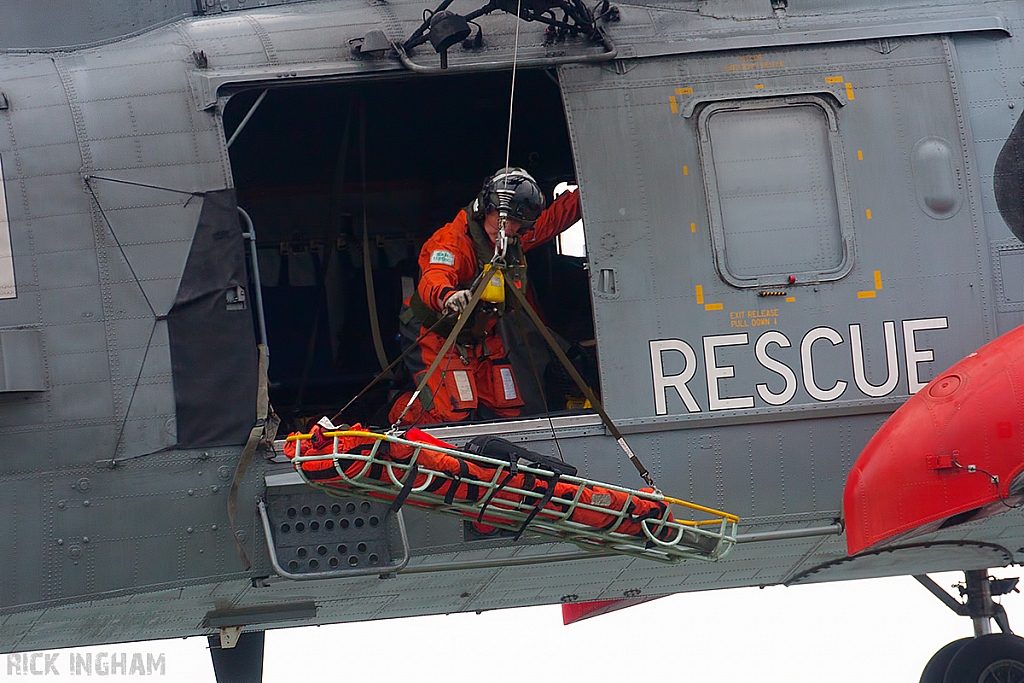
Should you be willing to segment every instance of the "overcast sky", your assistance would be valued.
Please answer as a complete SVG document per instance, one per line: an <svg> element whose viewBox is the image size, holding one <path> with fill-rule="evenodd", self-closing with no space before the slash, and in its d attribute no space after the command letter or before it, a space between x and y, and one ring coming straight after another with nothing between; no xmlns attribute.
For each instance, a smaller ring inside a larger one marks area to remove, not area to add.
<svg viewBox="0 0 1024 683"><path fill-rule="evenodd" d="M346 680L411 681L426 683L557 681L584 682L670 680L674 682L727 683L916 683L928 658L946 642L973 634L970 620L956 616L909 576L896 578L802 586L735 589L676 595L563 627L559 606L551 606L270 631L266 634L264 683L284 683ZM204 637L99 648L82 648L78 651L164 653L167 681L215 682ZM1012 625L1024 633L1024 597L1014 593L1002 599ZM952 572L933 576L946 589L963 577ZM62 679L68 679L67 651L62 651L56 663ZM8 676L6 662L0 669L0 680L32 680L23 676ZM140 681L138 676L105 676L104 681ZM1012 568L992 571L997 576L1017 576Z"/></svg>

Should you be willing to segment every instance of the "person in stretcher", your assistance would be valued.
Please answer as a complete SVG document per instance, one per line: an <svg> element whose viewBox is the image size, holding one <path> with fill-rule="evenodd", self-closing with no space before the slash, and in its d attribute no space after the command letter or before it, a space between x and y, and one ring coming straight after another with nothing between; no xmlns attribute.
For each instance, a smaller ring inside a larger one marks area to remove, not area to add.
<svg viewBox="0 0 1024 683"><path fill-rule="evenodd" d="M581 213L577 190L564 193L545 210L545 198L537 182L523 169L505 167L486 180L477 198L424 244L419 256L420 279L416 291L404 303L400 316L401 347L404 352L419 341L419 345L407 355L405 361L417 385L428 367L432 364L471 298L471 288L492 258L499 233L499 209L506 211L505 232L509 242L505 253L504 286L516 287L525 292L527 275L525 252L547 242L579 220ZM405 411L412 393L401 394L393 405L388 419L405 425L456 422L472 417L517 418L525 405L504 344L495 326L512 301L505 303L503 294L498 302L481 300L436 371L429 377L415 404Z"/></svg>

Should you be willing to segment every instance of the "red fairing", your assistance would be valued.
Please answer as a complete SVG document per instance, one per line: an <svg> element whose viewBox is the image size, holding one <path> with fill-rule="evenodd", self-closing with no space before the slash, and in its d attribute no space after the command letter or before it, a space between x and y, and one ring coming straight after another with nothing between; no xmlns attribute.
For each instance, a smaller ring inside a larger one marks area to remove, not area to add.
<svg viewBox="0 0 1024 683"><path fill-rule="evenodd" d="M648 596L644 597L638 597L562 604L563 625L568 625L583 620L654 600L662 596Z"/></svg>
<svg viewBox="0 0 1024 683"><path fill-rule="evenodd" d="M866 445L847 478L843 500L848 552L852 555L901 537L924 533L1009 510L1007 506L1019 502L1022 485L1013 481L1024 469L1024 325L994 340L958 363L924 387L893 414Z"/></svg>

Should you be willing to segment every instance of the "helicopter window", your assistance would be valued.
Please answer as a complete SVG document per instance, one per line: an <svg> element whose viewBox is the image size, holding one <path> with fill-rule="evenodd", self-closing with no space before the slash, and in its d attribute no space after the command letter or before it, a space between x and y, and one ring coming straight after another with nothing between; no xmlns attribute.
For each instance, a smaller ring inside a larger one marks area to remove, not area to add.
<svg viewBox="0 0 1024 683"><path fill-rule="evenodd" d="M239 205L251 215L255 229L270 356L270 398L289 431L325 415L331 417L382 372L382 358L387 364L400 356L399 315L418 278L418 253L426 240L474 200L484 179L505 163L510 73L497 73L312 85L271 89L229 149ZM579 241L573 245L567 237L528 251L528 284L540 312L595 391L599 388L590 290ZM515 109L510 163L530 170L549 198L559 184L576 178L560 87L542 71L524 70L516 74L530 94L530 106ZM516 382L527 404L522 416L564 411L584 404L571 379L551 357L539 332L510 315L505 324ZM377 383L335 421L387 426L389 409L400 395L414 387L402 363L394 374ZM225 106L224 125L229 138L261 94L261 89L236 93ZM469 419L494 419L482 411Z"/></svg>
<svg viewBox="0 0 1024 683"><path fill-rule="evenodd" d="M0 159L0 299L17 297L14 274L12 248L11 243L2 165L2 159Z"/></svg>
<svg viewBox="0 0 1024 683"><path fill-rule="evenodd" d="M580 258L586 258L586 249L584 228L582 218L556 237L556 248L558 255ZM552 193L554 199L567 191L576 190L578 186L563 181L555 187Z"/></svg>
<svg viewBox="0 0 1024 683"><path fill-rule="evenodd" d="M794 275L798 282L839 279L853 267L849 252L852 240L845 197L845 182L835 118L830 106L820 98L807 96L765 101L715 103L704 108L698 119L702 159L705 174L717 267L726 281L740 288L784 284Z"/></svg>

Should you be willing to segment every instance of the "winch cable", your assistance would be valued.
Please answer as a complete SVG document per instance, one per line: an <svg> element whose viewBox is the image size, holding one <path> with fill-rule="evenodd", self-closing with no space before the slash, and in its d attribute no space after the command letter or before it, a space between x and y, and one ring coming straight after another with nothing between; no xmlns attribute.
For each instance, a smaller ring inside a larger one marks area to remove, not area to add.
<svg viewBox="0 0 1024 683"><path fill-rule="evenodd" d="M510 92L506 152L504 168L508 168L510 164L510 155L518 59L518 50L521 20L521 0L517 0L514 44ZM522 320L517 313L516 317L522 339L542 402L554 443L560 459L564 460L545 393L532 354ZM495 265L503 264L507 245L506 229L510 197L499 192L499 234L495 242L495 252L490 264ZM508 175L503 180L507 189ZM517 289L508 285L506 280L506 288ZM542 323L538 327L544 327Z"/></svg>
<svg viewBox="0 0 1024 683"><path fill-rule="evenodd" d="M510 150L512 131L513 110L515 97L515 91L517 68L517 61L519 38L521 4L521 0L517 0L517 6L513 58L511 80L507 139L506 149L505 167L509 167L510 157Z"/></svg>
<svg viewBox="0 0 1024 683"><path fill-rule="evenodd" d="M603 422L645 482L657 493L661 493L647 469L627 444L623 436L607 414L602 404L558 345L522 292L517 287L506 287L517 299L522 309L525 310L552 350L568 372L584 395L589 400L601 417Z"/></svg>
<svg viewBox="0 0 1024 683"><path fill-rule="evenodd" d="M506 230L507 219L509 214L509 203L511 198L508 189L508 173L503 178L503 189L498 191L499 203L498 234L495 240L495 252L491 264L502 263L503 265L508 241ZM505 162L504 168L508 168L510 163L510 153L515 95L515 91L518 59L518 51L520 27L521 0L517 0L514 46L511 79Z"/></svg>

